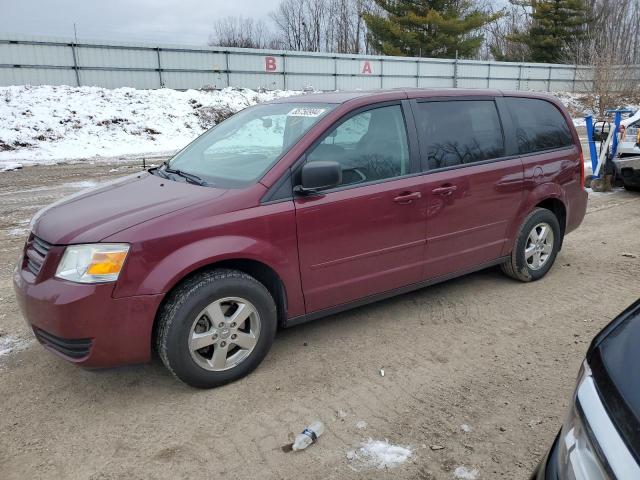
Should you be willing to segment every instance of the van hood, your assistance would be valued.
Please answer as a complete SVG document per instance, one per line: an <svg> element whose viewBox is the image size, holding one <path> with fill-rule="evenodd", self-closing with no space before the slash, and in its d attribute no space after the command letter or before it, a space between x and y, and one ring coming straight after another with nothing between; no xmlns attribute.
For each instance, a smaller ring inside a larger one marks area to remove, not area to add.
<svg viewBox="0 0 640 480"><path fill-rule="evenodd" d="M195 185L161 178L147 172L143 172L112 181L89 190L84 190L46 207L35 215L32 221L31 230L37 236L50 243L60 245L97 242L120 231L149 220L223 195L227 190Z"/></svg>

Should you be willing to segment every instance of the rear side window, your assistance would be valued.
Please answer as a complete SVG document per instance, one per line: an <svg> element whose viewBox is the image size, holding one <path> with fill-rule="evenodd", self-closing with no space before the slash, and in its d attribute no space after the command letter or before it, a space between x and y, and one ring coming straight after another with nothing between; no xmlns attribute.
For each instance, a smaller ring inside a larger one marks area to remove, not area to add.
<svg viewBox="0 0 640 480"><path fill-rule="evenodd" d="M423 153L426 158L429 169L446 168L498 158L504 155L504 143L502 130L496 106L493 100L457 100L449 101L422 102L417 104L417 122Z"/></svg>
<svg viewBox="0 0 640 480"><path fill-rule="evenodd" d="M551 103L540 99L518 98L506 98L505 100L510 109L516 128L516 135L519 153L524 154L559 148L573 146L573 141L570 129L560 111Z"/></svg>

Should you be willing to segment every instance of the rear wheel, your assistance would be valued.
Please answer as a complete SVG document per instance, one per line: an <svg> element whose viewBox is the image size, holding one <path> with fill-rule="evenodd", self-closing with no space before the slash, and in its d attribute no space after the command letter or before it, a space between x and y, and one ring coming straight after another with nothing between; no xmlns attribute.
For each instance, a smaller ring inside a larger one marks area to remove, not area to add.
<svg viewBox="0 0 640 480"><path fill-rule="evenodd" d="M188 280L171 292L160 314L156 342L157 349L164 364L174 375L187 384L200 388L210 388L239 379L254 370L266 355L275 337L277 322L275 302L266 288L251 276L235 270L216 270L200 274Z"/></svg>
<svg viewBox="0 0 640 480"><path fill-rule="evenodd" d="M501 265L503 272L515 279L526 282L540 279L549 271L554 262L561 244L562 235L559 223L554 213L544 208L537 208L527 216L520 229L510 258Z"/></svg>

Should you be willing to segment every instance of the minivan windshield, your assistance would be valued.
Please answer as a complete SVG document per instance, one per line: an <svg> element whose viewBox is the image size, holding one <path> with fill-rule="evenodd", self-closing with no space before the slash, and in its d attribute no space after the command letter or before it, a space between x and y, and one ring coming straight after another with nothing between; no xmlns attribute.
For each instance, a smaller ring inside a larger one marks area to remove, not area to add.
<svg viewBox="0 0 640 480"><path fill-rule="evenodd" d="M212 186L224 188L238 188L255 182L275 164L277 160L317 122L336 105L321 103L291 103L261 104L241 111L206 132L173 157L164 168L163 172L174 173L202 180Z"/></svg>

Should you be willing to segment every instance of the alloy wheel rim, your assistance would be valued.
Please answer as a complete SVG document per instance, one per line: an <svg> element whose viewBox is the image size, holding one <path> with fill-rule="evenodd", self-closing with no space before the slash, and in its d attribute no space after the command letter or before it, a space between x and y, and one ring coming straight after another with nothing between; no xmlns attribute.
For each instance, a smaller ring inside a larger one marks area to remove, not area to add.
<svg viewBox="0 0 640 480"><path fill-rule="evenodd" d="M544 267L553 253L554 243L554 234L552 228L548 223L542 222L533 227L527 239L524 256L528 267L533 270L538 270Z"/></svg>
<svg viewBox="0 0 640 480"><path fill-rule="evenodd" d="M260 333L260 317L255 307L248 300L238 297L226 297L212 302L196 316L189 331L188 346L191 357L201 368L211 371L224 371L235 367L247 359L256 346Z"/></svg>

